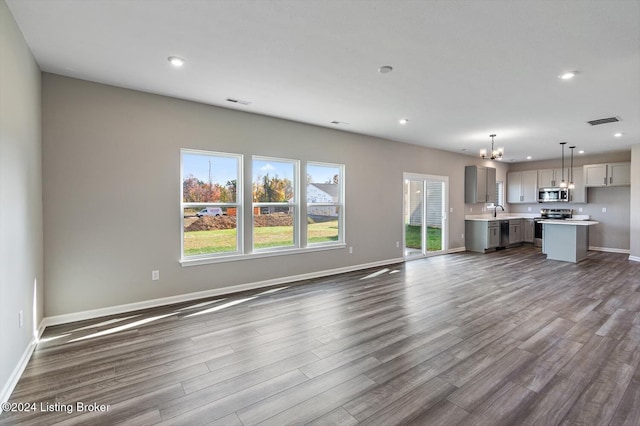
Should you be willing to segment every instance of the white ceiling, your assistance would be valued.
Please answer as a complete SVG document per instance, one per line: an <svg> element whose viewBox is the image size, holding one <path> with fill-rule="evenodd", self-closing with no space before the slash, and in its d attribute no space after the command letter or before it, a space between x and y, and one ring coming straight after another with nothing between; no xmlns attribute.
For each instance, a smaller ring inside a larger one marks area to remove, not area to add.
<svg viewBox="0 0 640 426"><path fill-rule="evenodd" d="M625 149L640 142L640 0L498 1L338 0L5 0L43 71L225 107L405 142L471 155L490 147L489 133L497 133L496 146L504 146L507 161L539 160L560 157L560 140L592 154ZM587 120L618 116L622 121L591 127ZM172 54L187 59L185 67L175 70L166 59ZM580 72L571 82L559 79L557 75L574 69ZM227 97L250 101L248 106L229 103ZM376 70L385 64L394 67L391 73L381 74ZM408 125L399 125L399 118L409 118ZM334 126L333 120L349 123Z"/></svg>

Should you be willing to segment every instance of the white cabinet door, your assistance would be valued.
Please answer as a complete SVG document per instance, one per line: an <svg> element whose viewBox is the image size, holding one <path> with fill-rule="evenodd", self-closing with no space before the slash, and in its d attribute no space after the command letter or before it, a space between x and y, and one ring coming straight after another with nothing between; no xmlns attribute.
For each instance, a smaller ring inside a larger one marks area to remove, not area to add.
<svg viewBox="0 0 640 426"><path fill-rule="evenodd" d="M584 182L584 178L583 167L574 167L572 171L572 177L574 184L575 188L572 190L570 190L570 202L575 203L587 203L587 191Z"/></svg>
<svg viewBox="0 0 640 426"><path fill-rule="evenodd" d="M586 187L620 186L626 186L630 185L630 163L612 163L606 164L584 165L584 178Z"/></svg>
<svg viewBox="0 0 640 426"><path fill-rule="evenodd" d="M535 169L531 171L515 172L508 173L507 180L507 203L537 203L537 183L538 173Z"/></svg>
<svg viewBox="0 0 640 426"><path fill-rule="evenodd" d="M538 170L537 173L538 186L541 188L551 187L555 186L554 183L554 169L544 169L542 170Z"/></svg>
<svg viewBox="0 0 640 426"><path fill-rule="evenodd" d="M486 203L497 203L496 177L496 168L486 168Z"/></svg>
<svg viewBox="0 0 640 426"><path fill-rule="evenodd" d="M521 193L522 197L522 202L527 203L536 203L538 194L537 187L538 189L537 181L538 173L534 170L530 171L526 171L522 172L522 189Z"/></svg>
<svg viewBox="0 0 640 426"><path fill-rule="evenodd" d="M489 227L487 228L488 232L487 244L487 248L491 248L498 247L500 243L500 229L501 228L493 226L495 227Z"/></svg>
<svg viewBox="0 0 640 426"><path fill-rule="evenodd" d="M522 221L523 235L523 239L522 237L523 242L533 243L534 241L535 228L535 224L533 220L528 220L526 219Z"/></svg>
<svg viewBox="0 0 640 426"><path fill-rule="evenodd" d="M584 165L584 182L586 187L601 187L607 185L607 164L596 164L594 165Z"/></svg>
<svg viewBox="0 0 640 426"><path fill-rule="evenodd" d="M630 185L630 163L612 163L608 165L608 186L623 186Z"/></svg>
<svg viewBox="0 0 640 426"><path fill-rule="evenodd" d="M522 226L521 228L522 220L509 220L509 244L513 244L522 242Z"/></svg>
<svg viewBox="0 0 640 426"><path fill-rule="evenodd" d="M507 203L522 203L522 172L510 172L507 176Z"/></svg>

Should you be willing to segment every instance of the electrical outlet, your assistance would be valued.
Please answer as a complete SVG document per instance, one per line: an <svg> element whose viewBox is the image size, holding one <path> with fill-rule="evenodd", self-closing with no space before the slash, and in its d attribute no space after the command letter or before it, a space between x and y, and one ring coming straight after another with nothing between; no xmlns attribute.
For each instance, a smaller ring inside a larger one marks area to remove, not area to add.
<svg viewBox="0 0 640 426"><path fill-rule="evenodd" d="M19 328L22 328L23 326L23 310L20 310L19 313Z"/></svg>
<svg viewBox="0 0 640 426"><path fill-rule="evenodd" d="M349 247L348 252L349 250L349 254L353 254L353 247Z"/></svg>
<svg viewBox="0 0 640 426"><path fill-rule="evenodd" d="M159 270L153 270L152 273L152 280L157 280L161 279L159 277Z"/></svg>
<svg viewBox="0 0 640 426"><path fill-rule="evenodd" d="M530 212L531 211L531 207L528 207L528 211Z"/></svg>
<svg viewBox="0 0 640 426"><path fill-rule="evenodd" d="M470 208L470 212L473 212L473 208L471 206Z"/></svg>
<svg viewBox="0 0 640 426"><path fill-rule="evenodd" d="M396 248L399 248L400 246L399 241L396 241Z"/></svg>
<svg viewBox="0 0 640 426"><path fill-rule="evenodd" d="M465 233L461 234L461 239L464 239L464 234Z"/></svg>
<svg viewBox="0 0 640 426"><path fill-rule="evenodd" d="M449 209L450 213L453 213L453 208L452 207Z"/></svg>
<svg viewBox="0 0 640 426"><path fill-rule="evenodd" d="M603 207L602 210L603 213L606 213L607 212L607 208L605 207Z"/></svg>
<svg viewBox="0 0 640 426"><path fill-rule="evenodd" d="M581 207L577 210L581 213L583 212L583 208Z"/></svg>

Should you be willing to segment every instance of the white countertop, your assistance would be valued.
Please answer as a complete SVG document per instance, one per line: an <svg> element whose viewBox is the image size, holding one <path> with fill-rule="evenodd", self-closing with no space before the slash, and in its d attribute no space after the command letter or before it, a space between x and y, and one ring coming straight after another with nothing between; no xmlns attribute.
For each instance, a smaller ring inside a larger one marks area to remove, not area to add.
<svg viewBox="0 0 640 426"><path fill-rule="evenodd" d="M595 225L600 223L596 221L584 220L555 220L551 219L549 220L545 220L541 221L542 224L553 225L577 226L590 226Z"/></svg>
<svg viewBox="0 0 640 426"><path fill-rule="evenodd" d="M466 215L464 220L481 221L507 220L514 219L529 219L538 218L541 216L538 214L518 214L520 213L504 214L498 214L498 216L493 218L493 214L475 215Z"/></svg>
<svg viewBox="0 0 640 426"><path fill-rule="evenodd" d="M465 216L465 220L478 221L485 221L485 222L497 220L524 219L529 219L540 218L540 214L524 213L499 213L497 217L493 217L493 214L467 215ZM561 224L565 222L589 222L590 215L575 215L574 213L572 219L564 220L556 220L550 219L543 221L543 223L558 222ZM581 225L594 225L598 223L592 221L588 224L584 223Z"/></svg>

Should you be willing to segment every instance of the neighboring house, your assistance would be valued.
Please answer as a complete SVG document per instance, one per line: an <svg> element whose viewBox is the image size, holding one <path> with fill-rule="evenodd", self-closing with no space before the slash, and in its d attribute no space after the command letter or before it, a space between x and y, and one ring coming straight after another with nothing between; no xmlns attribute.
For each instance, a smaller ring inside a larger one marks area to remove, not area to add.
<svg viewBox="0 0 640 426"><path fill-rule="evenodd" d="M309 183L307 186L307 203L335 203L339 202L339 189L337 184L325 183L326 184L316 183ZM307 210L307 215L318 216L323 216L338 217L338 206L328 206L309 206Z"/></svg>

